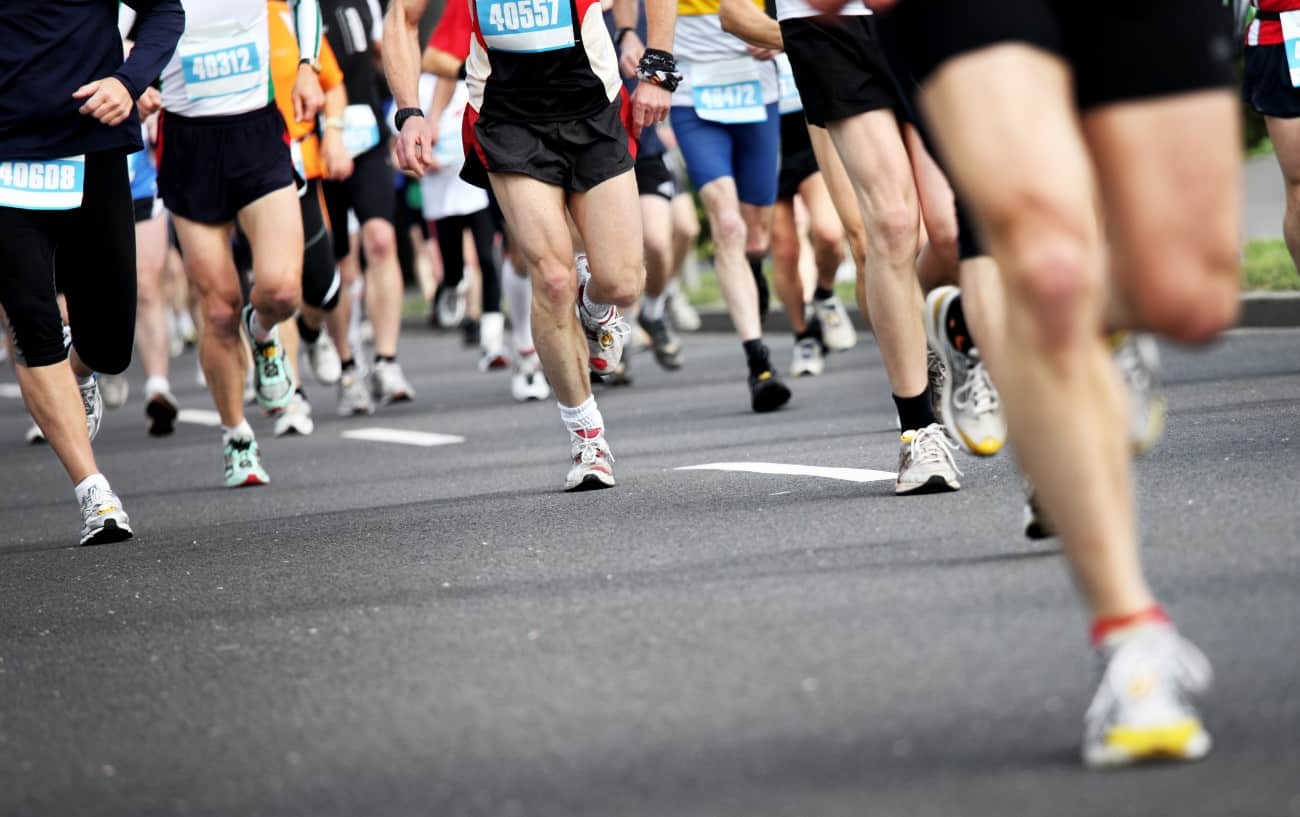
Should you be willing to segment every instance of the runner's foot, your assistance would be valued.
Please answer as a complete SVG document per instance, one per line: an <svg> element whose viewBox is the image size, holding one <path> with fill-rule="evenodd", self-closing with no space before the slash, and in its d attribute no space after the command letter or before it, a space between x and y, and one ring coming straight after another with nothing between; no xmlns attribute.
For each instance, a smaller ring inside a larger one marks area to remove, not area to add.
<svg viewBox="0 0 1300 817"><path fill-rule="evenodd" d="M274 432L277 437L293 435L309 436L314 430L314 423L310 404L304 395L299 390L289 405L276 416Z"/></svg>
<svg viewBox="0 0 1300 817"><path fill-rule="evenodd" d="M414 391L398 363L394 360L380 360L375 363L370 374L371 386L371 395L383 405L414 400Z"/></svg>
<svg viewBox="0 0 1300 817"><path fill-rule="evenodd" d="M84 546L116 543L132 538L134 534L128 517L119 498L110 488L105 487L91 486L81 501L82 526L81 531L80 544Z"/></svg>
<svg viewBox="0 0 1300 817"><path fill-rule="evenodd" d="M145 410L148 421L148 433L152 436L166 436L173 433L179 412L175 398L168 392L156 392L149 396Z"/></svg>
<svg viewBox="0 0 1300 817"><path fill-rule="evenodd" d="M260 449L255 438L250 435L231 435L224 444L225 470L225 487L234 488L269 484L270 479L261 462Z"/></svg>
<svg viewBox="0 0 1300 817"><path fill-rule="evenodd" d="M341 416L369 415L374 412L374 405L371 399L369 391L362 377L353 369L342 372L338 385L339 398L337 413Z"/></svg>
<svg viewBox="0 0 1300 817"><path fill-rule="evenodd" d="M615 482L612 466L614 458L601 430L591 429L570 433L572 465L566 477L565 492L575 492L613 487Z"/></svg>
<svg viewBox="0 0 1300 817"><path fill-rule="evenodd" d="M822 328L822 338L827 350L833 352L845 351L851 349L857 344L858 338L846 309L838 296L833 296L823 300L814 300L812 305L813 311Z"/></svg>
<svg viewBox="0 0 1300 817"><path fill-rule="evenodd" d="M947 285L933 290L926 299L925 321L929 347L938 357L946 374L939 389L939 414L949 435L966 451L977 456L993 456L1001 450L1006 440L1006 422L1001 410L999 396L979 356L978 350L964 332L954 339L948 328L950 312L960 304L961 290Z"/></svg>
<svg viewBox="0 0 1300 817"><path fill-rule="evenodd" d="M959 477L961 473L955 463L952 452L957 447L950 442L943 427L938 422L921 429L902 433L896 491L898 495L931 493L955 491L960 489Z"/></svg>
<svg viewBox="0 0 1300 817"><path fill-rule="evenodd" d="M791 377L815 376L822 374L824 370L824 355L822 343L816 337L806 337L796 340L793 349L793 359L791 367Z"/></svg>
<svg viewBox="0 0 1300 817"><path fill-rule="evenodd" d="M534 349L520 350L517 354L511 382L512 397L518 402L539 401L547 399L550 395L550 387L541 369L540 360Z"/></svg>
<svg viewBox="0 0 1300 817"><path fill-rule="evenodd" d="M580 254L576 260L579 279L577 311L588 345L590 370L595 374L605 375L614 373L622 357L625 338L630 334L630 326L617 308L611 305L597 305L605 311L594 314L586 301L585 292L591 278L586 257Z"/></svg>
<svg viewBox="0 0 1300 817"><path fill-rule="evenodd" d="M283 347L279 342L278 330L272 329L266 340L258 341L255 336L253 325L256 315L252 305L245 305L242 315L253 357L253 390L256 401L265 412L284 408L292 399L294 392L294 384Z"/></svg>
<svg viewBox="0 0 1300 817"><path fill-rule="evenodd" d="M336 347L329 335L323 330L317 339L309 344L304 344L307 352L309 366L317 382L325 386L335 385L341 377L341 361Z"/></svg>
<svg viewBox="0 0 1300 817"><path fill-rule="evenodd" d="M638 323L649 337L650 341L650 347L658 364L666 370L675 370L680 369L683 363L683 358L681 346L669 329L667 322L664 318L648 319L643 315L638 317Z"/></svg>
<svg viewBox="0 0 1300 817"><path fill-rule="evenodd" d="M1110 337L1114 348L1114 359L1120 371L1127 390L1129 403L1129 437L1134 454L1142 455L1155 447L1163 434L1167 409L1163 389L1159 351L1155 339L1149 335L1129 332L1115 334Z"/></svg>
<svg viewBox="0 0 1300 817"><path fill-rule="evenodd" d="M86 381L78 383L86 418L88 434L91 441L95 440L101 427L104 405L99 386L98 375L93 374Z"/></svg>

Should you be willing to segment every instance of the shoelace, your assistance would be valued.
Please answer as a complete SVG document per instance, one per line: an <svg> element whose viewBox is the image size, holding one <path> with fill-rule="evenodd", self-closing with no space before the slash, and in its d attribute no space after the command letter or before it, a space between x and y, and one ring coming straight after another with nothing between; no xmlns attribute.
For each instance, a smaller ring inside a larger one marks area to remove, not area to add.
<svg viewBox="0 0 1300 817"><path fill-rule="evenodd" d="M913 462L929 464L947 464L959 475L963 473L956 465L952 453L959 447L949 440L943 428L936 423L915 432L910 444L910 456Z"/></svg>
<svg viewBox="0 0 1300 817"><path fill-rule="evenodd" d="M104 503L101 497L102 491L98 486L91 486L82 500L81 505L83 516Z"/></svg>
<svg viewBox="0 0 1300 817"><path fill-rule="evenodd" d="M959 408L972 408L975 415L980 416L997 411L1000 406L1000 398L982 361L975 359L967 369L961 384L954 389L953 396L954 405Z"/></svg>
<svg viewBox="0 0 1300 817"><path fill-rule="evenodd" d="M931 350L927 356L927 376L930 383L935 384L941 383L947 376L946 368L941 357Z"/></svg>
<svg viewBox="0 0 1300 817"><path fill-rule="evenodd" d="M614 464L614 458L611 451L606 447L602 447L603 437L587 438L574 436L578 443L578 460L585 465L590 465L595 463L598 457L603 457L607 463Z"/></svg>
<svg viewBox="0 0 1300 817"><path fill-rule="evenodd" d="M90 387L80 389L83 402L83 410L86 415L93 414L95 407L95 395L98 389L98 380L94 378Z"/></svg>

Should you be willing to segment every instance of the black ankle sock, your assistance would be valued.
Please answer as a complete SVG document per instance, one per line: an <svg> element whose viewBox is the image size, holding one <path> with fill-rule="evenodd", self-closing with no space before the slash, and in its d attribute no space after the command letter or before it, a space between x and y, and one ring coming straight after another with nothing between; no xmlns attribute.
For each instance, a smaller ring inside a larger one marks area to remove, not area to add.
<svg viewBox="0 0 1300 817"><path fill-rule="evenodd" d="M746 255L758 290L760 320L765 320L768 314L770 306L770 292L767 280L763 270L764 255Z"/></svg>
<svg viewBox="0 0 1300 817"><path fill-rule="evenodd" d="M768 350L760 338L742 342L751 376L756 376L771 369Z"/></svg>
<svg viewBox="0 0 1300 817"><path fill-rule="evenodd" d="M895 404L897 409L901 425L903 431L915 431L926 427L938 421L933 412L930 389L928 385L922 393L914 397L906 398L892 395Z"/></svg>
<svg viewBox="0 0 1300 817"><path fill-rule="evenodd" d="M945 329L948 340L959 352L968 353L976 347L975 342L969 331L965 320L961 297L959 294L951 302L948 308Z"/></svg>
<svg viewBox="0 0 1300 817"><path fill-rule="evenodd" d="M356 370L356 364L355 359L349 358L345 360L341 360L341 371L346 372Z"/></svg>
<svg viewBox="0 0 1300 817"><path fill-rule="evenodd" d="M823 331L819 319L813 317L807 320L805 328L802 332L795 335L796 342L808 338L814 338L819 341L823 341Z"/></svg>
<svg viewBox="0 0 1300 817"><path fill-rule="evenodd" d="M395 355L391 356L376 354L374 356L374 361L376 364L383 363L395 363L397 359Z"/></svg>
<svg viewBox="0 0 1300 817"><path fill-rule="evenodd" d="M836 295L833 289L823 287L819 285L815 288L813 295L814 300L819 301L825 301Z"/></svg>
<svg viewBox="0 0 1300 817"><path fill-rule="evenodd" d="M322 330L318 328L314 329L306 324L301 314L296 317L296 322L299 334L303 342L310 344L315 343L319 338Z"/></svg>

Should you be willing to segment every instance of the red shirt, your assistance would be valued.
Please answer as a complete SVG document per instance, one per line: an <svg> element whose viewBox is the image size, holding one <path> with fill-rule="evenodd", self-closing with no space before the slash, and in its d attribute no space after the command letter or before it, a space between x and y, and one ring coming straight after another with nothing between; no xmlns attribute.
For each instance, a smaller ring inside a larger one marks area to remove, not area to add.
<svg viewBox="0 0 1300 817"><path fill-rule="evenodd" d="M467 59L470 52L471 20L466 0L449 0L446 5L438 22L430 37L428 45L449 54L463 62Z"/></svg>
<svg viewBox="0 0 1300 817"><path fill-rule="evenodd" d="M1246 41L1247 45L1278 45L1283 44L1284 40L1280 21L1274 20L1254 20L1248 29ZM1271 12L1282 12L1300 10L1300 0L1255 0L1254 4L1260 11Z"/></svg>

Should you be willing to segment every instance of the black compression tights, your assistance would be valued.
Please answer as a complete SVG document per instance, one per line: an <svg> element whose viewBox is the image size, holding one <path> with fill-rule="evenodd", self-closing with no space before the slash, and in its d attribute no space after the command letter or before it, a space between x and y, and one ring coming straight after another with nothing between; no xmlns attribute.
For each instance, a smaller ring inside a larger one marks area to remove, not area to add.
<svg viewBox="0 0 1300 817"><path fill-rule="evenodd" d="M462 239L465 228L470 230L475 246L482 275L482 309L483 313L500 312L501 287L500 274L495 261L494 250L495 227L489 210L485 209L469 215L444 217L436 222L435 227L444 269L443 287L455 288L463 278L464 258Z"/></svg>

